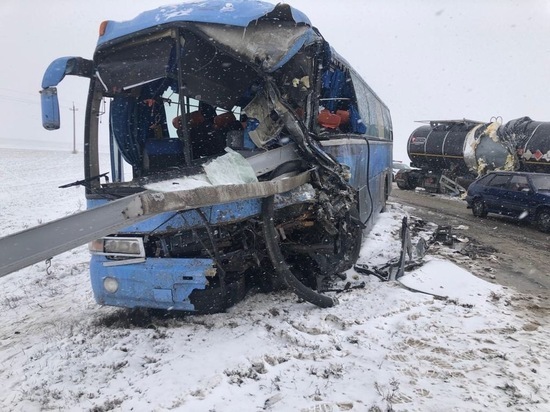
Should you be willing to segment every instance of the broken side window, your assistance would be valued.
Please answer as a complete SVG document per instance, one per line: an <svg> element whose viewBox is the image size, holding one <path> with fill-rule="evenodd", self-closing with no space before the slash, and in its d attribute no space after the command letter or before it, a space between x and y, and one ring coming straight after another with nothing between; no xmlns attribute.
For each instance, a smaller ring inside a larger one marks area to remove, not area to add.
<svg viewBox="0 0 550 412"><path fill-rule="evenodd" d="M369 102L366 97L368 86L364 85L362 81L358 76L354 76L352 72L348 69L339 64L332 64L322 75L322 86L321 97L319 103L319 114L317 122L321 128L321 133L332 132L340 133L363 134L367 133L367 128L363 119L368 118L369 112L369 103L376 108L377 101Z"/></svg>

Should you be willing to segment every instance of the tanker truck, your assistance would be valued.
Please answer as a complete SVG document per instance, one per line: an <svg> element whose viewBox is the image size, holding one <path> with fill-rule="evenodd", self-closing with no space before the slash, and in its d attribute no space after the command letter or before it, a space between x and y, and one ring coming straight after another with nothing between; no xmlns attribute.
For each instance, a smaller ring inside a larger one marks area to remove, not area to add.
<svg viewBox="0 0 550 412"><path fill-rule="evenodd" d="M468 119L456 120L432 120L419 122L425 124L414 130L408 139L407 152L413 168L400 171L395 175L395 182L400 189L413 190L419 186L429 192L462 195L473 180L493 170L518 170L532 172L550 173L550 122L535 121L528 117L522 117L503 124L501 118L493 118L487 123Z"/></svg>

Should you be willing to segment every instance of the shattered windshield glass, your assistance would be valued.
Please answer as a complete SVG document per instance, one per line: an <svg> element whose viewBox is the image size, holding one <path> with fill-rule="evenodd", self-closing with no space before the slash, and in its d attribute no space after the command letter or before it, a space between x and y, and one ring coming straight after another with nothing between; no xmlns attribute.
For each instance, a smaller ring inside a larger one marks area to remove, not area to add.
<svg viewBox="0 0 550 412"><path fill-rule="evenodd" d="M161 38L156 40L137 45L133 44L129 47L107 49L96 53L95 59L97 62L96 75L101 82L106 92L111 93L125 90L145 84L160 78L164 77L169 73L175 73L175 51L173 38Z"/></svg>

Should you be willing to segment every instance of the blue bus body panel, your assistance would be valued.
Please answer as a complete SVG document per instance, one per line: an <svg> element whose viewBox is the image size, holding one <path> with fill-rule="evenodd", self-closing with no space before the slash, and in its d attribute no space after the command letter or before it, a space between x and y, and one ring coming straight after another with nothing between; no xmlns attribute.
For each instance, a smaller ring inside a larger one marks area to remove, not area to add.
<svg viewBox="0 0 550 412"><path fill-rule="evenodd" d="M377 213L383 208L385 200L386 178L390 173L390 168L392 156L392 142L383 140L369 140L353 138L349 139L338 139L323 142L323 149L332 156L340 163L349 167L351 175L350 183L359 193L359 209L361 221L367 223L367 229L374 225L373 213Z"/></svg>
<svg viewBox="0 0 550 412"><path fill-rule="evenodd" d="M149 259L141 263L112 266L105 266L104 263L111 262L103 256L94 255L91 259L90 266L92 288L96 301L103 305L130 307L131 308L142 307L188 311L196 310L189 300L189 296L195 289L204 290L208 282L204 272L213 267L213 261L209 259L173 259L169 258L157 259ZM107 293L103 286L103 282L106 277L112 277L117 279L119 287L116 293Z"/></svg>
<svg viewBox="0 0 550 412"><path fill-rule="evenodd" d="M133 34L140 31L170 23L179 22L187 22L210 23L243 27L260 18L274 9L275 5L270 3L253 0L236 0L229 2L225 0L209 0L165 6L149 11L143 12L132 20L121 22L109 21L104 35L99 38L97 45L101 45L118 38ZM298 10L290 7L292 17L296 23L311 24L307 16Z"/></svg>
<svg viewBox="0 0 550 412"><path fill-rule="evenodd" d="M155 215L141 222L130 225L118 231L121 235L125 233L139 234L155 232L163 232L176 229L183 230L188 230L194 227L204 226L204 222L199 213L195 209L182 212L166 212ZM239 221L259 214L261 206L259 198L226 204L222 204L209 207L200 208L209 223L213 225ZM94 207L106 202L101 201L88 201L88 208Z"/></svg>

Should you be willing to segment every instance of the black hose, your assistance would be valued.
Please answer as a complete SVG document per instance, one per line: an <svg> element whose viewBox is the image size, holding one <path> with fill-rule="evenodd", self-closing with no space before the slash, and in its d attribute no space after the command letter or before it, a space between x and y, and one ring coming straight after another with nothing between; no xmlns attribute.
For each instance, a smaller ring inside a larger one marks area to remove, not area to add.
<svg viewBox="0 0 550 412"><path fill-rule="evenodd" d="M216 243L211 225L209 221L206 217L203 211L200 208L195 210L199 215L202 220L213 249L214 257L218 271L219 278L220 282L220 290L221 296L223 300L223 307L224 311L228 306L227 304L228 298L227 293L226 272L223 267L221 260L221 255L218 247ZM205 246L201 240L199 236L197 237L207 252L209 251Z"/></svg>
<svg viewBox="0 0 550 412"><path fill-rule="evenodd" d="M333 298L318 293L301 283L292 272L286 262L279 245L279 237L274 224L274 195L264 199L262 203L262 213L263 229L266 245L270 259L277 274L297 296L315 305L323 308L332 307L338 303L337 298Z"/></svg>
<svg viewBox="0 0 550 412"><path fill-rule="evenodd" d="M364 137L364 139L367 145L367 157L368 161L367 168L366 183L367 191L369 196L370 204L370 211L368 216L363 223L361 220L363 227L366 227L367 222L370 220L373 214L374 210L374 202L372 196L372 194L370 188L370 164L371 160L370 153L370 143L368 139L369 138Z"/></svg>

